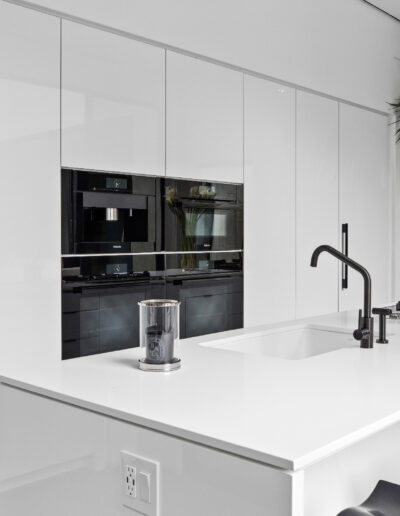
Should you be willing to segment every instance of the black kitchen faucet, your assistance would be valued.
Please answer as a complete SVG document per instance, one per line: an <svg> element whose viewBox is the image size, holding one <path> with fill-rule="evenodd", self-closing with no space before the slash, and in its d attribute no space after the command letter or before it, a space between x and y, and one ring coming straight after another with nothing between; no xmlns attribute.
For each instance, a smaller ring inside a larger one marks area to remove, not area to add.
<svg viewBox="0 0 400 516"><path fill-rule="evenodd" d="M371 311L371 278L369 272L362 266L350 258L329 245L321 245L314 250L311 259L311 267L317 267L319 255L323 252L327 252L341 261L361 274L364 280L364 302L363 313L360 309L359 314L358 328L353 333L354 338L360 341L360 347L365 348L373 348L373 342L374 332L373 330L374 322Z"/></svg>

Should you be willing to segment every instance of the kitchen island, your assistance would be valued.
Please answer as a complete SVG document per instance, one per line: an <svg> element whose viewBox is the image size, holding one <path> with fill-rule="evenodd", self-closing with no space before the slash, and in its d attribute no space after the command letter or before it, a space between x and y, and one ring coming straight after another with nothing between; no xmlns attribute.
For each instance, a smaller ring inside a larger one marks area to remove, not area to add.
<svg viewBox="0 0 400 516"><path fill-rule="evenodd" d="M0 429L0 512L12 516L18 516L29 509L30 516L71 515L111 516L137 513L123 506L120 451L125 450L159 463L159 514L163 516L331 516L347 506L360 503L368 496L380 478L400 484L400 321L388 321L389 344L363 350L351 336L357 321L356 312L344 312L286 323L239 330L181 341L176 354L182 359L182 369L167 374L143 372L137 368L137 360L143 353L139 348L55 363L42 357L9 357L0 364L1 387L0 394L2 421ZM297 331L329 334L333 351L315 348L283 357L275 350L266 355L252 340ZM62 488L70 485L68 493Z"/></svg>

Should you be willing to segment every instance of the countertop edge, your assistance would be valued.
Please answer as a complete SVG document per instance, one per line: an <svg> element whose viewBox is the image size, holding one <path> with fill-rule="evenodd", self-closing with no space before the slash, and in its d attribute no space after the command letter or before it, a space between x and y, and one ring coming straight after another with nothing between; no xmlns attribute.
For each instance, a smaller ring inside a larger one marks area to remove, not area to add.
<svg viewBox="0 0 400 516"><path fill-rule="evenodd" d="M305 469L322 460L331 456L400 422L400 410L368 425L363 428L334 441L325 446L319 448L308 454L292 459L273 455L234 444L218 439L129 413L60 393L5 376L0 376L0 383L77 407L133 424L177 438L238 456L242 458L259 462L271 467L290 473Z"/></svg>
<svg viewBox="0 0 400 516"><path fill-rule="evenodd" d="M400 410L390 415L372 423L360 429L332 442L325 446L319 448L308 454L293 460L293 471L304 469L347 448L380 432L400 422Z"/></svg>
<svg viewBox="0 0 400 516"><path fill-rule="evenodd" d="M145 418L129 413L91 402L78 398L43 388L18 380L6 376L0 375L0 384L6 385L16 388L83 409L136 425L197 444L246 459L262 463L270 467L290 473L295 471L295 461L282 457L272 455L204 435L160 422Z"/></svg>

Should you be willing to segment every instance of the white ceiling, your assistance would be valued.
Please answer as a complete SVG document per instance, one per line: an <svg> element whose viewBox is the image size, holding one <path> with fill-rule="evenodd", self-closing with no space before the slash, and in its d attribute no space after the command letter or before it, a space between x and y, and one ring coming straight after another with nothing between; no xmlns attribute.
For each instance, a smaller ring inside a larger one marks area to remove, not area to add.
<svg viewBox="0 0 400 516"><path fill-rule="evenodd" d="M366 0L370 3L376 6L390 14L400 20L400 0Z"/></svg>

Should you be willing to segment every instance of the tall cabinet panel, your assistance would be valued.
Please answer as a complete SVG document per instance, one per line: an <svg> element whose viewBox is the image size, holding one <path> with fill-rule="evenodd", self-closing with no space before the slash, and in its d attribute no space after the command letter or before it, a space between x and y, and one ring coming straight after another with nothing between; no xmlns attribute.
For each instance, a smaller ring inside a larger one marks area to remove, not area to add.
<svg viewBox="0 0 400 516"><path fill-rule="evenodd" d="M0 339L0 352L5 351L9 357L13 353L21 357L33 353L60 358L61 324L60 287L60 130L59 80L60 76L60 23L57 18L4 2L0 2L0 166L2 181L0 192L0 214L3 247L0 256L0 310L1 316ZM27 328L34 340L27 339Z"/></svg>
<svg viewBox="0 0 400 516"><path fill-rule="evenodd" d="M245 76L244 104L245 108L244 130L245 182L245 233L244 246L245 250L244 271L244 324L248 326L291 319L295 317L295 90L274 83L250 76Z"/></svg>
<svg viewBox="0 0 400 516"><path fill-rule="evenodd" d="M304 317L334 312L338 310L338 261L327 255L322 255L317 269L309 267L312 251L320 244L329 244L337 249L339 236L338 227L338 103L313 94L297 91L296 140L296 317Z"/></svg>
<svg viewBox="0 0 400 516"><path fill-rule="evenodd" d="M166 172L167 176L239 183L243 182L243 74L230 69L172 52L167 52L167 163Z"/></svg>
<svg viewBox="0 0 400 516"><path fill-rule="evenodd" d="M165 175L165 50L124 37L68 21L62 21L62 166L161 175Z"/></svg>
<svg viewBox="0 0 400 516"><path fill-rule="evenodd" d="M342 224L348 224L349 255L368 269L372 279L372 304L381 304L389 302L391 295L390 286L390 204L389 189L390 180L389 163L389 130L387 117L355 107L347 105L340 105L339 119L340 151L340 216ZM362 307L363 280L356 271L348 270L348 289L340 289L340 310Z"/></svg>

